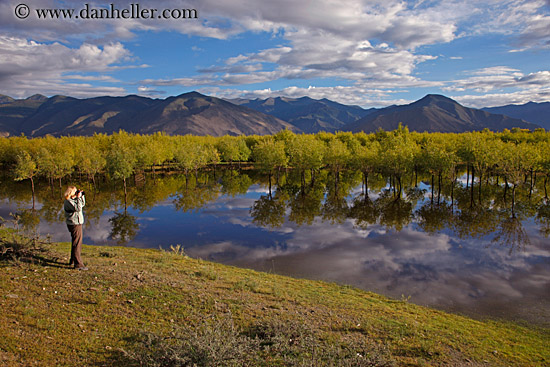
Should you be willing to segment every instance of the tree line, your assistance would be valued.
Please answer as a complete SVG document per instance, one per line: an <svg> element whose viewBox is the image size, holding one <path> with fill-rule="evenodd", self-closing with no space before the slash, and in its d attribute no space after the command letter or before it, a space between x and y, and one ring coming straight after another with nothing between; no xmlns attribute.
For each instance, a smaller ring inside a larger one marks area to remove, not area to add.
<svg viewBox="0 0 550 367"><path fill-rule="evenodd" d="M392 132L379 131L371 134L346 132L307 134L296 134L286 130L267 136L171 136L161 133L149 135L132 134L122 131L111 135L99 134L88 137L46 137L30 139L24 136L0 138L0 163L2 170L16 180L29 180L34 193L34 179L39 177L49 180L51 185L75 175L84 175L93 182L99 177L123 181L125 189L127 179L139 173L176 170L189 174L205 168L215 168L220 165L250 164L269 175L269 181L283 169L293 169L299 173L303 185L313 180L320 169L327 168L333 172L337 182L342 171L353 170L362 172L364 185L368 187L369 175L380 174L388 177L396 196L403 190L403 178L431 174L432 188L440 191L442 183L450 183L452 188L457 181L459 169L467 169L467 185L477 179L480 194L483 181L491 178L502 179L515 196L516 186L528 182L532 188L537 178L544 179L545 198L549 197L546 188L550 172L550 133L540 129L533 132L517 129L497 133L486 130L459 134L447 133L418 133L401 126ZM471 190L472 201L475 194L472 183Z"/></svg>

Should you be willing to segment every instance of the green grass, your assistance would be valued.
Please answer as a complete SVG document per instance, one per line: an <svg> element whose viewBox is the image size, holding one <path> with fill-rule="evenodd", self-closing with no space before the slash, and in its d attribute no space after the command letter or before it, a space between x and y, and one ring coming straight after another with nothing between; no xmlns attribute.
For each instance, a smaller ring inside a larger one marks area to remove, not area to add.
<svg viewBox="0 0 550 367"><path fill-rule="evenodd" d="M83 246L83 259L90 270L86 272L71 270L64 262L69 256L69 244L47 244L49 252L37 258L28 257L20 261L2 260L0 267L0 365L11 366L29 365L58 366L178 365L219 366L461 366L542 366L550 364L550 331L546 329L499 321L479 321L387 298L357 289L324 282L301 280L191 259L176 251L145 250L132 248Z"/></svg>

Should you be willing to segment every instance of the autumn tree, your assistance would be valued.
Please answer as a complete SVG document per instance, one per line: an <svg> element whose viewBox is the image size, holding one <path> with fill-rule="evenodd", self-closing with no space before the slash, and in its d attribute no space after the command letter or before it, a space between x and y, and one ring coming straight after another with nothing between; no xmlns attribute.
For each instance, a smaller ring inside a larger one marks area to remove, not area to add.
<svg viewBox="0 0 550 367"><path fill-rule="evenodd" d="M59 180L59 185L61 189L61 180L62 178L71 174L75 163L75 153L74 138L66 138L68 137L59 138L47 137L40 140L39 145L40 146L37 157L37 164L39 168L39 173L48 178L49 178L51 185L54 180Z"/></svg>
<svg viewBox="0 0 550 367"><path fill-rule="evenodd" d="M302 186L305 186L305 174L306 170L311 170L313 172L321 168L323 164L323 158L325 150L325 146L323 142L317 139L312 135L296 135L293 139L289 141L287 146L289 157L289 162L290 166L296 169L300 174Z"/></svg>
<svg viewBox="0 0 550 367"><path fill-rule="evenodd" d="M380 164L384 172L393 177L395 181L394 188L397 186L398 197L400 197L402 192L402 176L413 171L415 157L419 150L418 146L411 136L407 127L402 127L400 123L398 130L387 133L378 131L377 136L380 142Z"/></svg>
<svg viewBox="0 0 550 367"><path fill-rule="evenodd" d="M15 165L13 171L14 176L14 180L19 181L29 179L31 183L32 194L33 204L33 210L35 207L35 191L34 178L38 172L37 164L36 159L31 156L27 151L21 151L16 157Z"/></svg>
<svg viewBox="0 0 550 367"><path fill-rule="evenodd" d="M91 179L95 188L96 182L94 177L105 170L107 163L105 155L100 146L100 139L93 137L92 138L86 137L78 137L76 141L75 157L76 167L78 170L88 176L88 179Z"/></svg>
<svg viewBox="0 0 550 367"><path fill-rule="evenodd" d="M132 137L127 133L122 131L111 135L109 151L106 158L106 164L107 170L112 178L117 179L122 179L124 184L125 201L127 194L127 185L126 180L134 173L137 160L136 154L132 144Z"/></svg>
<svg viewBox="0 0 550 367"><path fill-rule="evenodd" d="M259 169L269 174L269 194L271 197L271 180L273 173L287 166L288 160L285 150L285 146L283 141L275 141L272 139L268 139L261 141L254 146L252 152L252 158Z"/></svg>
<svg viewBox="0 0 550 367"><path fill-rule="evenodd" d="M240 137L235 137L225 136L220 138L216 146L219 152L222 161L227 162L231 164L234 162L245 162L249 159L251 152L247 145L245 140Z"/></svg>
<svg viewBox="0 0 550 367"><path fill-rule="evenodd" d="M340 181L339 180L340 172L349 162L351 157L347 145L339 139L331 139L327 142L323 156L323 163L329 167L335 174L336 182Z"/></svg>
<svg viewBox="0 0 550 367"><path fill-rule="evenodd" d="M380 152L381 147L379 142L375 140L371 141L365 141L364 144L358 144L354 145L350 153L350 158L352 167L360 171L363 175L363 183L365 187L366 199L368 198L368 181L369 175L377 171Z"/></svg>

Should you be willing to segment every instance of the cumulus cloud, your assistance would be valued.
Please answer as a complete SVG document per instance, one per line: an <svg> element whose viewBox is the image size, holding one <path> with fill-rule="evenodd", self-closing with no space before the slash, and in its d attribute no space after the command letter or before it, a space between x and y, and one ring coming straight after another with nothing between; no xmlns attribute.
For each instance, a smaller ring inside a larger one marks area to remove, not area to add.
<svg viewBox="0 0 550 367"><path fill-rule="evenodd" d="M517 69L504 66L496 66L472 71L466 73L472 76L462 79L458 79L450 82L442 89L449 92L473 92L481 94L477 94L459 95L454 98L464 104L474 107L487 107L498 106L506 104L522 104L530 101L537 102L541 102L548 101L550 96L550 71L544 70L526 74ZM504 92L507 88L510 92Z"/></svg>
<svg viewBox="0 0 550 367"><path fill-rule="evenodd" d="M165 80L143 80L140 84L156 86L179 85L188 87L193 86L230 86L256 84L280 80L317 79L328 78L347 79L352 85L346 86L307 88L289 87L275 92L289 97L308 95L313 98L328 98L344 103L366 105L374 101L377 105L388 101L379 99L372 101L367 97L378 95L380 90L386 88L428 87L441 86L442 82L426 81L412 75L417 64L437 58L429 55L416 55L409 51L396 49L384 44L374 46L368 41L362 41L356 44L349 41L319 35L317 39L301 39L296 47L278 47L244 55L239 55L226 60L223 64L199 70L202 74L194 77ZM215 95L227 98L261 98L272 94L276 91L266 90L224 90L218 89ZM266 71L275 64L275 69ZM215 88L201 88L211 91ZM386 95L392 91L385 91Z"/></svg>
<svg viewBox="0 0 550 367"><path fill-rule="evenodd" d="M524 104L530 102L545 102L550 101L550 87L546 87L544 88L536 88L506 93L487 93L479 95L471 94L452 96L451 97L466 106L478 108L501 106L511 104Z"/></svg>
<svg viewBox="0 0 550 367"><path fill-rule="evenodd" d="M102 47L85 43L77 48L71 48L58 43L43 43L15 37L0 36L0 92L16 96L22 96L39 91L44 94L54 94L69 93L74 96L105 93L112 94L123 94L125 89L118 87L95 87L87 83L71 83L66 80L100 80L106 82L116 82L116 80L104 75L96 76L82 76L74 73L103 73L115 70L119 67L118 63L124 62L131 56L121 43L111 43Z"/></svg>

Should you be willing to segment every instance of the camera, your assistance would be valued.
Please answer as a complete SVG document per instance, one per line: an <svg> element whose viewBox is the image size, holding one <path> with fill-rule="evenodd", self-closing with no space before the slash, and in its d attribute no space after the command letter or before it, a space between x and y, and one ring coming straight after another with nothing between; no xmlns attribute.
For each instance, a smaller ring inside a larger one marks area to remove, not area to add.
<svg viewBox="0 0 550 367"><path fill-rule="evenodd" d="M76 196L79 196L81 194L83 197L85 194L86 193L82 190L77 189L77 191L75 193Z"/></svg>

